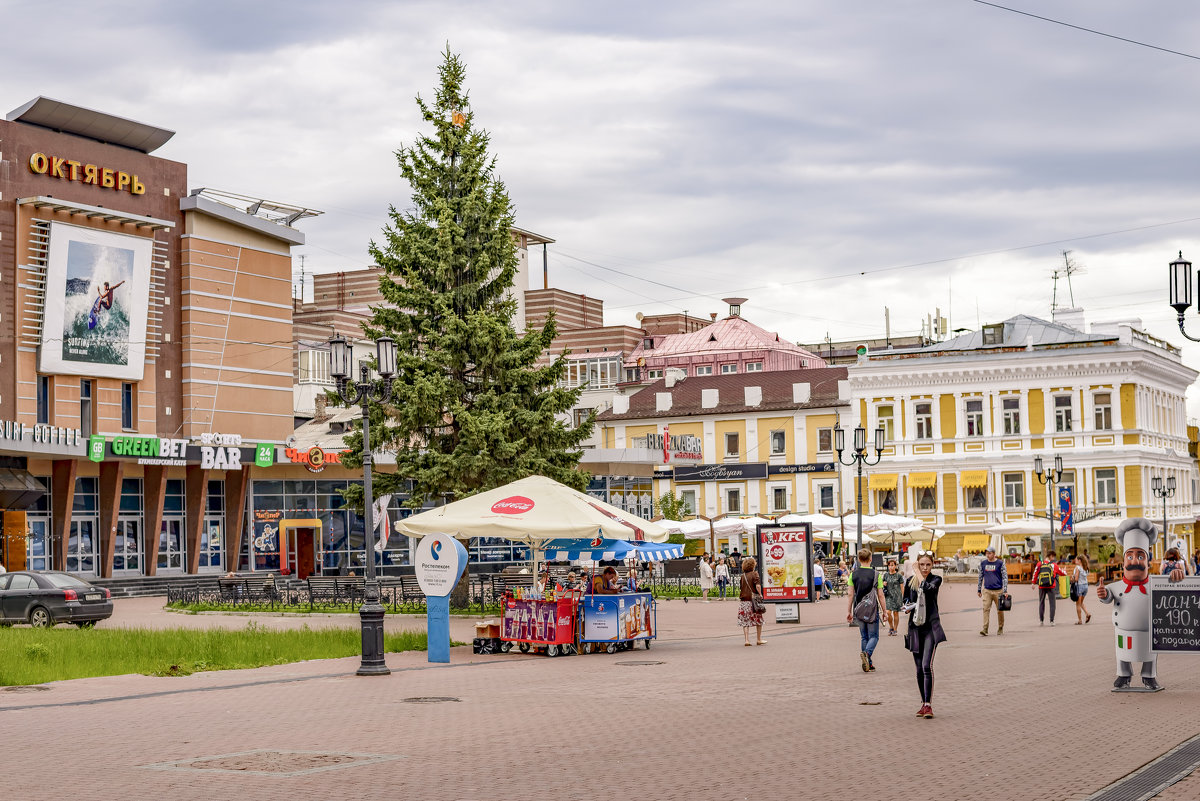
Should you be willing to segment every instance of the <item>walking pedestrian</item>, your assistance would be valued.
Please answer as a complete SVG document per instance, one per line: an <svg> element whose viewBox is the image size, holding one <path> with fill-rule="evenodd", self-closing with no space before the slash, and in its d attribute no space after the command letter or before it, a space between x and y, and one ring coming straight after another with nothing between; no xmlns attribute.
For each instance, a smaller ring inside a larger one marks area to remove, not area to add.
<svg viewBox="0 0 1200 801"><path fill-rule="evenodd" d="M983 600L982 607L983 620L980 635L987 637L990 623L991 605L996 604L998 622L997 635L1002 635L1004 627L1004 613L999 605L1000 596L1008 592L1008 580L1005 562L997 557L995 547L989 546L985 553L985 560L980 563L977 594Z"/></svg>
<svg viewBox="0 0 1200 801"><path fill-rule="evenodd" d="M742 561L741 566L740 602L737 618L739 625L743 627L745 638L745 645L750 647L749 632L751 626L755 627L757 631L756 645L767 644L762 636L763 618L763 611L756 611L756 598L761 600L762 594L761 580L756 569L756 560L750 556Z"/></svg>
<svg viewBox="0 0 1200 801"><path fill-rule="evenodd" d="M1090 567L1089 559L1084 553L1075 558L1075 566L1073 570L1072 581L1076 596L1075 602L1076 606L1077 621L1076 625L1081 625L1090 622L1091 616L1087 610L1084 602L1089 588L1088 574Z"/></svg>
<svg viewBox="0 0 1200 801"><path fill-rule="evenodd" d="M729 571L724 557L718 557L715 561L715 567L713 568L714 576L719 592L719 600L724 602L729 582Z"/></svg>
<svg viewBox="0 0 1200 801"><path fill-rule="evenodd" d="M813 566L814 602L828 597L824 582L824 570L823 566L819 560L814 560Z"/></svg>
<svg viewBox="0 0 1200 801"><path fill-rule="evenodd" d="M1200 549L1197 549L1192 556L1192 575L1200 575Z"/></svg>
<svg viewBox="0 0 1200 801"><path fill-rule="evenodd" d="M871 565L872 552L870 548L864 547L858 551L858 566L851 575L853 590L849 595L847 622L856 622L860 633L860 658L862 670L867 673L875 670L872 657L879 638L880 610L884 609L883 578ZM865 619L856 610L856 606L869 597L875 597L873 615Z"/></svg>
<svg viewBox="0 0 1200 801"><path fill-rule="evenodd" d="M889 558L887 565L887 571L884 577L885 615L889 629L888 636L897 636L900 610L903 600L904 579L898 568L898 564L896 558Z"/></svg>
<svg viewBox="0 0 1200 801"><path fill-rule="evenodd" d="M1040 625L1045 626L1045 607L1047 599L1049 599L1050 626L1055 626L1056 599L1059 591L1058 586L1058 577L1067 575L1056 561L1056 555L1055 551L1049 551L1044 559L1038 562L1033 571L1032 586L1037 589L1039 596L1039 617Z"/></svg>
<svg viewBox="0 0 1200 801"><path fill-rule="evenodd" d="M1176 569L1183 571L1185 575L1188 573L1187 567L1181 556L1180 551L1176 548L1170 548L1166 551L1160 570L1161 575L1169 575Z"/></svg>
<svg viewBox="0 0 1200 801"><path fill-rule="evenodd" d="M942 578L932 573L933 551L922 551L918 554L914 575L906 584L904 598L905 602L904 609L910 612L905 648L913 654L922 705L916 716L930 719L934 717L931 704L934 683L933 662L937 645L947 639L941 626L938 605L938 595ZM924 617L918 624L917 617Z"/></svg>
<svg viewBox="0 0 1200 801"><path fill-rule="evenodd" d="M712 589L714 585L714 571L712 566L710 557L706 554L701 559L699 564L700 576L700 586L702 597L704 603L709 603L708 594Z"/></svg>

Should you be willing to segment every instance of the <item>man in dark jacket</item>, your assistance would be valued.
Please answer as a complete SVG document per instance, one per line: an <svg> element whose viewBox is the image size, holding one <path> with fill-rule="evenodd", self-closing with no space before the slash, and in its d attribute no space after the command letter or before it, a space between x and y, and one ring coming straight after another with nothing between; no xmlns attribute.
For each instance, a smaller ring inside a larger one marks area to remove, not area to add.
<svg viewBox="0 0 1200 801"><path fill-rule="evenodd" d="M996 604L998 624L997 635L1002 635L1004 627L1004 614L999 605L1000 596L1008 593L1008 580L1005 562L997 557L994 547L988 546L986 553L986 559L980 563L977 593L982 600L983 624L979 634L986 637L989 629L991 605Z"/></svg>

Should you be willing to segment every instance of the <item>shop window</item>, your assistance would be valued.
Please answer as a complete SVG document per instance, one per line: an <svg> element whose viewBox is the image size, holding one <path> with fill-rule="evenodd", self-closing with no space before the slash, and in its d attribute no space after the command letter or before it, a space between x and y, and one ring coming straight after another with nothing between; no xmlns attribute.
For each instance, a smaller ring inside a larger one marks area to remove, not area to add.
<svg viewBox="0 0 1200 801"><path fill-rule="evenodd" d="M784 431L780 430L770 431L770 454L773 456L780 456L785 455L786 447L786 436Z"/></svg>
<svg viewBox="0 0 1200 801"><path fill-rule="evenodd" d="M1095 429L1104 431L1112 430L1112 416L1111 393L1097 393L1093 396L1094 404L1094 415Z"/></svg>
<svg viewBox="0 0 1200 801"><path fill-rule="evenodd" d="M1117 504L1117 491L1116 470L1112 468L1101 468L1095 470L1096 492L1096 501L1098 505L1112 506Z"/></svg>
<svg viewBox="0 0 1200 801"><path fill-rule="evenodd" d="M932 403L922 402L914 405L916 429L915 433L916 439L932 439L933 435Z"/></svg>
<svg viewBox="0 0 1200 801"><path fill-rule="evenodd" d="M1007 397L1002 400L1002 409L1004 429L1005 435L1019 435L1021 431L1020 402L1019 398Z"/></svg>
<svg viewBox="0 0 1200 801"><path fill-rule="evenodd" d="M1004 506L1008 509L1018 509L1024 507L1024 477L1022 473L1004 473L1002 478L1004 497Z"/></svg>
<svg viewBox="0 0 1200 801"><path fill-rule="evenodd" d="M915 489L915 506L918 511L929 512L936 510L936 495L935 488L925 487Z"/></svg>
<svg viewBox="0 0 1200 801"><path fill-rule="evenodd" d="M973 399L965 401L965 433L967 437L982 437L984 433L983 426L984 417L983 414L983 399Z"/></svg>
<svg viewBox="0 0 1200 801"><path fill-rule="evenodd" d="M1055 432L1072 432L1072 396L1068 395L1059 395L1054 397L1055 419Z"/></svg>
<svg viewBox="0 0 1200 801"><path fill-rule="evenodd" d="M974 510L984 510L988 508L987 494L986 488L980 487L965 488L965 505L967 509Z"/></svg>

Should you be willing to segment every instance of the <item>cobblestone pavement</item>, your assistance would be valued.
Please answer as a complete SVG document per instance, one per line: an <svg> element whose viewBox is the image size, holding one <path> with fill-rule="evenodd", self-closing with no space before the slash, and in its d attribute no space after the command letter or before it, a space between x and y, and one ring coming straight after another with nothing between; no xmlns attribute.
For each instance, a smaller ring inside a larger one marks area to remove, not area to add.
<svg viewBox="0 0 1200 801"><path fill-rule="evenodd" d="M1200 732L1200 659L1182 655L1160 657L1159 676L1167 690L1157 694L1112 694L1112 631L1106 608L1093 601L1093 623L1075 627L1073 611L1061 604L1058 627L1038 627L1034 590L1020 586L1003 637L981 637L974 586L949 584L940 605L950 641L938 649L933 721L913 717L919 704L912 660L897 637L882 637L872 675L860 671L857 631L846 627L844 599L802 607L802 625L767 624L767 646L746 648L735 622L736 602L659 604L660 637L649 650L559 658L519 655L473 656L469 647L453 649L449 666L429 666L423 653L389 654L390 677L356 677L357 658L168 678L127 675L0 691L5 797L25 801L83 796L134 799L460 799L593 798L600 794L639 799L837 798L1038 800L1082 799ZM110 626L243 626L245 616L166 614L159 599L120 600ZM255 618L270 626L358 625L354 615ZM1176 801L1200 797L1200 774L1194 774L1160 794ZM389 628L421 627L422 618L388 618ZM473 620L455 620L453 637L469 639Z"/></svg>

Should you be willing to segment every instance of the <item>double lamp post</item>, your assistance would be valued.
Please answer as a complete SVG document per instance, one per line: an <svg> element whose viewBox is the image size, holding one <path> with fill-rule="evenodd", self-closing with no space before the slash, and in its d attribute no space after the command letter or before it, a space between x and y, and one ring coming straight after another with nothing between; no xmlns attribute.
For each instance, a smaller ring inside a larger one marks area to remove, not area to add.
<svg viewBox="0 0 1200 801"><path fill-rule="evenodd" d="M1164 549L1170 547L1168 541L1167 535L1168 527L1167 500L1175 494L1176 488L1176 480L1174 476L1169 476L1164 480L1161 476L1152 477L1152 492L1156 498L1161 498L1163 503L1163 524L1161 540Z"/></svg>
<svg viewBox="0 0 1200 801"><path fill-rule="evenodd" d="M1055 495L1054 486L1061 481L1063 470L1063 463L1061 455L1054 455L1053 470L1045 470L1041 455L1036 456L1034 462L1034 474L1039 483L1048 486L1048 515L1050 531L1050 550L1055 552L1054 519L1054 505Z"/></svg>
<svg viewBox="0 0 1200 801"><path fill-rule="evenodd" d="M871 462L867 454L866 429L859 425L854 429L853 450L850 456L851 461L845 461L842 456L845 449L845 431L839 424L834 428L835 440L835 449L840 463L847 466L856 465L857 473L857 502L856 506L857 526L857 546L860 551L863 546L862 505L863 507L862 479L863 465L873 466L880 462L885 439L885 431L881 425L874 431L874 441L875 459Z"/></svg>
<svg viewBox="0 0 1200 801"><path fill-rule="evenodd" d="M370 368L365 364L360 365L358 382L353 381L353 347L343 336L336 335L330 339L331 375L336 382L337 393L347 406L360 405L362 413L362 454L364 477L364 501L365 571L364 602L360 608L362 655L358 675L386 675L390 673L384 658L384 609L380 601L380 590L375 567L375 528L373 519L372 458L369 436L369 406L371 402L386 403L392 396L392 379L396 372L397 350L393 339L387 336L376 339L376 371L382 380L379 384L372 380Z"/></svg>

